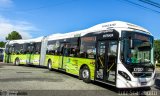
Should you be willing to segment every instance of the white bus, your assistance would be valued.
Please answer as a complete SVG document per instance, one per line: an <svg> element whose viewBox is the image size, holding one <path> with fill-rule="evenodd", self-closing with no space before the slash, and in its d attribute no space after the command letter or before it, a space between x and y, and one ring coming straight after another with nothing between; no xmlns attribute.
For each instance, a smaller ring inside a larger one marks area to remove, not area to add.
<svg viewBox="0 0 160 96"><path fill-rule="evenodd" d="M154 84L155 76L155 67L153 55L153 37L149 31L139 26L130 23L119 21L110 22L99 24L87 29L68 33L62 34L55 34L42 38L40 46L41 49L39 53L40 54L39 61L40 61L37 65L43 66L47 66L49 70L55 69L64 71L68 73L76 75L85 82L90 82L91 80L100 82L114 86L118 88L129 88L146 87L150 87ZM30 63L35 64L32 62L21 63L19 60L18 64L26 64ZM18 60L14 58L21 58L20 56L16 55L18 57L14 57L13 61ZM36 52L37 49L34 46L33 48ZM5 47L9 46L9 42L7 46ZM6 55L7 57L7 52Z"/></svg>

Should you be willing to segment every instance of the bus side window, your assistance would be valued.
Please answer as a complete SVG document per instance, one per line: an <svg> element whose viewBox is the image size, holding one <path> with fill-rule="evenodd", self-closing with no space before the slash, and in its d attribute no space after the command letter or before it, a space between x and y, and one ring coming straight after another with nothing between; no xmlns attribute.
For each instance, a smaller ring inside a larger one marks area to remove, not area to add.
<svg viewBox="0 0 160 96"><path fill-rule="evenodd" d="M8 54L9 54L9 47L11 47L7 44L5 49L5 53Z"/></svg>
<svg viewBox="0 0 160 96"><path fill-rule="evenodd" d="M70 48L65 48L63 49L64 55L65 56L69 56L70 54Z"/></svg>
<svg viewBox="0 0 160 96"><path fill-rule="evenodd" d="M52 55L60 55L60 49L59 44L56 43L59 41L49 41L48 43L47 50L47 54Z"/></svg>
<svg viewBox="0 0 160 96"><path fill-rule="evenodd" d="M80 53L79 49L79 45L80 41L79 37L74 37L76 38L71 38L70 41L70 47L69 52L69 56L74 57L79 57L79 51Z"/></svg>
<svg viewBox="0 0 160 96"><path fill-rule="evenodd" d="M95 49L96 37L94 36L90 37L82 37L81 40L80 55L80 57L85 58L89 58L94 59L95 57L96 52L95 51L96 47Z"/></svg>
<svg viewBox="0 0 160 96"><path fill-rule="evenodd" d="M34 51L35 54L40 54L41 48L41 44L42 43L38 42L36 44L35 42Z"/></svg>
<svg viewBox="0 0 160 96"><path fill-rule="evenodd" d="M8 52L9 54L8 49L6 46L5 53L8 54Z"/></svg>
<svg viewBox="0 0 160 96"><path fill-rule="evenodd" d="M70 47L71 47L70 43L63 43L65 44L61 44L60 52L61 50L61 55L68 56L70 55Z"/></svg>
<svg viewBox="0 0 160 96"><path fill-rule="evenodd" d="M10 47L9 49L9 53L12 54L14 52L13 47Z"/></svg>
<svg viewBox="0 0 160 96"><path fill-rule="evenodd" d="M28 51L31 55L33 53L34 49L33 50L34 46L30 45L29 47L28 45Z"/></svg>
<svg viewBox="0 0 160 96"><path fill-rule="evenodd" d="M27 43L26 43L22 45L22 54L27 54Z"/></svg>
<svg viewBox="0 0 160 96"><path fill-rule="evenodd" d="M57 55L61 55L61 50L60 45L55 51L56 56Z"/></svg>
<svg viewBox="0 0 160 96"><path fill-rule="evenodd" d="M75 54L79 52L76 52L76 48L71 48L70 51L71 49L70 56L75 57L77 57L77 54Z"/></svg>
<svg viewBox="0 0 160 96"><path fill-rule="evenodd" d="M16 54L20 54L21 45L19 44L15 44L13 48L13 53Z"/></svg>
<svg viewBox="0 0 160 96"><path fill-rule="evenodd" d="M24 54L23 46L22 48L21 46L20 53L20 54Z"/></svg>

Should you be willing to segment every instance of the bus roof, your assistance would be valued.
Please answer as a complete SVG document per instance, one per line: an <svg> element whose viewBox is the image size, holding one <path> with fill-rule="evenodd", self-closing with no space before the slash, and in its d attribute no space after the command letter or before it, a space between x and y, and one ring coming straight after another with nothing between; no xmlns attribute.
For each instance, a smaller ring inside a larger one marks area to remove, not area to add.
<svg viewBox="0 0 160 96"><path fill-rule="evenodd" d="M21 44L34 42L41 42L44 37L39 37L37 38L32 39L20 40L13 40L6 43L9 44L16 44L14 43Z"/></svg>
<svg viewBox="0 0 160 96"><path fill-rule="evenodd" d="M70 38L83 36L89 33L95 32L99 32L105 30L113 29L118 28L123 28L127 30L127 29L138 30L146 34L150 34L150 32L144 28L127 22L119 21L112 21L110 22L109 22L98 24L92 27L82 30L71 32L67 33L63 33L53 34L46 37L49 40L54 40L61 39ZM16 44L14 43L21 44L35 42L41 42L44 37L43 35L42 37L34 38L35 39L19 40L13 40L6 43L8 44Z"/></svg>
<svg viewBox="0 0 160 96"><path fill-rule="evenodd" d="M146 34L150 34L150 32L144 28L137 25L126 22L120 21L112 21L110 22L109 22L98 24L94 26L87 29L76 31L68 33L59 34L55 34L48 36L48 40L53 40L67 38L71 38L80 36L84 36L86 34L94 32L106 30L110 29L119 28L123 28L137 30L144 32Z"/></svg>

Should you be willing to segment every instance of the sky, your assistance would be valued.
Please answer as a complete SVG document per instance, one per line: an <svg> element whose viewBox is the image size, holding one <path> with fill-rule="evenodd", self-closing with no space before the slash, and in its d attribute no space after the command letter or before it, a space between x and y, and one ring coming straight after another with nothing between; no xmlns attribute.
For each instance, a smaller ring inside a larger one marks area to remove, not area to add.
<svg viewBox="0 0 160 96"><path fill-rule="evenodd" d="M143 27L150 31L156 39L160 39L160 6L159 8L145 3L140 0L0 0L0 41L5 41L5 38L10 32L15 31L19 32L22 36L23 39L27 39L59 33L64 33L81 30L94 26L94 25L106 22L115 21L123 21L135 24ZM156 2L160 4L160 0L150 0ZM142 6L136 5L134 4L139 4Z"/></svg>

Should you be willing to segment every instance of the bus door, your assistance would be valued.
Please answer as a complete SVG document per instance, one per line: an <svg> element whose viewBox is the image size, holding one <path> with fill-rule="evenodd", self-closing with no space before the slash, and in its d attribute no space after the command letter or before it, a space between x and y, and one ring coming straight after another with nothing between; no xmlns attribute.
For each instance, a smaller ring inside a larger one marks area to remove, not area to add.
<svg viewBox="0 0 160 96"><path fill-rule="evenodd" d="M60 46L60 50L59 63L59 69L65 71L66 67L65 69L66 65L64 63L65 58L66 60L67 52L67 44L65 43L61 43Z"/></svg>
<svg viewBox="0 0 160 96"><path fill-rule="evenodd" d="M104 41L98 41L97 44L97 50L96 65L96 75L95 73L96 77L95 78L96 80L104 82L109 83L115 84L116 80L115 82L116 76L116 71L117 55L117 50L118 42L114 40L106 40Z"/></svg>
<svg viewBox="0 0 160 96"><path fill-rule="evenodd" d="M6 55L5 56L5 62L10 63L11 63L11 58L13 47L8 45L5 50Z"/></svg>
<svg viewBox="0 0 160 96"><path fill-rule="evenodd" d="M27 64L33 64L33 56L34 58L33 54L34 50L34 45L33 44L29 44L27 50L27 55L26 53L27 59Z"/></svg>
<svg viewBox="0 0 160 96"><path fill-rule="evenodd" d="M33 46L34 46L33 49L31 56L31 60L34 65L40 65L40 61L39 63L40 59L41 47L41 42L35 42ZM43 50L45 50L44 48Z"/></svg>

